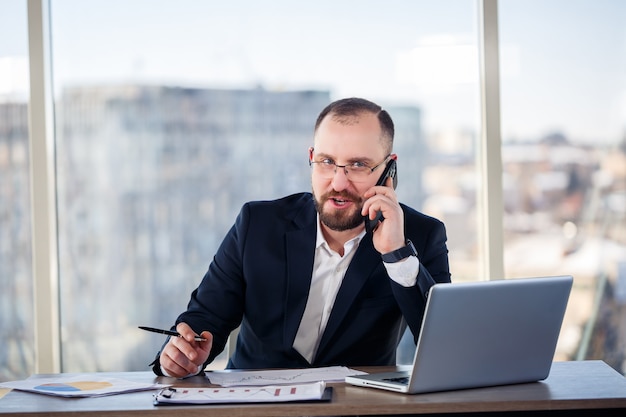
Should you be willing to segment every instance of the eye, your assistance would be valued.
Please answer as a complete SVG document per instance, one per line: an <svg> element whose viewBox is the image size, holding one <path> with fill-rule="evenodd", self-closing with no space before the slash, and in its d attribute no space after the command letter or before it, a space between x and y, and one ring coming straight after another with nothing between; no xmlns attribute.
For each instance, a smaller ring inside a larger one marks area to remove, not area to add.
<svg viewBox="0 0 626 417"><path fill-rule="evenodd" d="M364 163L360 161L357 161L350 164L350 168L357 170L363 170L368 169L368 166Z"/></svg>
<svg viewBox="0 0 626 417"><path fill-rule="evenodd" d="M334 161L331 159L327 158L320 161L318 162L322 165L326 166L330 166L335 165Z"/></svg>

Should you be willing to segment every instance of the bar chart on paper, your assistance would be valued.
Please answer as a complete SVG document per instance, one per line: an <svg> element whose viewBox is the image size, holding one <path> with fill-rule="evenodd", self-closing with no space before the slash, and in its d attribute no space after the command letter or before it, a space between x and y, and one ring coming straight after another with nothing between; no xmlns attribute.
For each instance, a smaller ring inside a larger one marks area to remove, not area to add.
<svg viewBox="0 0 626 417"><path fill-rule="evenodd" d="M268 402L284 402L314 400L319 400L323 399L325 388L325 382L316 382L304 384L245 387L215 388L208 387L206 388L179 388L175 387L165 388L160 391L155 398L155 404L200 404L223 403L245 403Z"/></svg>

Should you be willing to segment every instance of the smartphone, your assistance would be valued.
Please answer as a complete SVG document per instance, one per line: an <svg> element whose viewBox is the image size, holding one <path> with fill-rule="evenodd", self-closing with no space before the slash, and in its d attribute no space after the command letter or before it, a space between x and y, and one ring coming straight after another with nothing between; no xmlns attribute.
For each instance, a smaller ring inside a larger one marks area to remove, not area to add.
<svg viewBox="0 0 626 417"><path fill-rule="evenodd" d="M397 185L397 164L395 159L391 159L387 164L384 170L376 184L378 186L385 185L387 178L391 177L393 181L393 188L395 189ZM379 222L383 222L384 218L381 211L378 211L374 219L372 221L368 216L364 216L365 226L367 233L371 233L375 230L379 223Z"/></svg>

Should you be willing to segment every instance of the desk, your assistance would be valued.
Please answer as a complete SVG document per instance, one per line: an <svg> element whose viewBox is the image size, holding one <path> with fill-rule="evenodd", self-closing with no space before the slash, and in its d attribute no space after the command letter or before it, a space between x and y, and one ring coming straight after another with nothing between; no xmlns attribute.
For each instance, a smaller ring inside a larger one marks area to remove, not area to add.
<svg viewBox="0 0 626 417"><path fill-rule="evenodd" d="M69 415L73 417L132 416L242 416L268 416L377 415L469 415L510 413L510 415L587 415L592 416L623 415L626 408L626 378L601 361L582 361L578 362L554 362L549 378L542 382L426 394L408 395L367 388L350 386L343 383L331 383L334 388L333 400L328 403L308 403L252 404L197 406L152 406L153 391L149 391L94 398L68 399L16 391L12 391L0 399L0 416L6 416ZM104 373L100 375L138 381L155 381L190 386L207 385L204 377L196 377L181 381L155 376L149 372L123 372L119 373ZM390 370L394 367L360 368L368 372Z"/></svg>

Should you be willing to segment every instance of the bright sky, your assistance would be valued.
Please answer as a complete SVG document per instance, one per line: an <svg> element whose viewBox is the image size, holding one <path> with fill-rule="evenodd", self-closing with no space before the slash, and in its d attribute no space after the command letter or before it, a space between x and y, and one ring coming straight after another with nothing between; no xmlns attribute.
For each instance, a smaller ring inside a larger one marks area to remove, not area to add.
<svg viewBox="0 0 626 417"><path fill-rule="evenodd" d="M476 10L475 0L392 0L381 2L362 0L295 2L288 0L250 1L60 0L51 0L55 85L108 82L140 82L198 86L245 87L260 85L272 89L329 88L334 98L357 94L385 104L415 104L424 110L424 127L429 131L475 129L479 118L477 81ZM561 131L575 140L617 143L626 130L626 2L617 0L500 0L501 80L503 138L535 139L553 131ZM0 95L27 88L26 0L0 0Z"/></svg>

